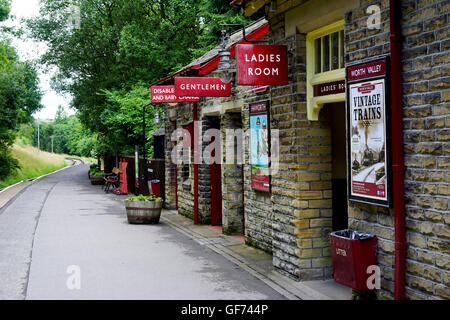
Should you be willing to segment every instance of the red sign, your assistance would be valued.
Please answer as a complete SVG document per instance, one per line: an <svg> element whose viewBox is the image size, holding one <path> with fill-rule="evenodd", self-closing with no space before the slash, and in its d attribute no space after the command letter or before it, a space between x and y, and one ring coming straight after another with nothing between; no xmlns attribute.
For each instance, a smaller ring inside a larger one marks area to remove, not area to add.
<svg viewBox="0 0 450 320"><path fill-rule="evenodd" d="M288 66L287 47L280 45L258 45L240 44L236 46L237 58L238 85L284 85L288 84Z"/></svg>
<svg viewBox="0 0 450 320"><path fill-rule="evenodd" d="M175 95L175 87L173 86L152 86L151 89L151 99L152 103L165 103L188 102L193 102L200 101L200 97L180 96Z"/></svg>
<svg viewBox="0 0 450 320"><path fill-rule="evenodd" d="M344 93L346 88L345 84L345 80L341 80L343 81L340 81L325 83L317 85L314 86L314 96L323 96L341 93Z"/></svg>
<svg viewBox="0 0 450 320"><path fill-rule="evenodd" d="M224 83L221 79L217 78L197 77L175 77L175 94L178 96L187 96L210 97L227 97L231 95L231 83Z"/></svg>
<svg viewBox="0 0 450 320"><path fill-rule="evenodd" d="M250 112L253 113L263 113L267 112L267 102L265 101L266 102L255 103L250 105Z"/></svg>
<svg viewBox="0 0 450 320"><path fill-rule="evenodd" d="M351 67L348 67L347 71L348 81L352 81L357 80L369 78L377 76L381 76L386 74L386 64L385 60L378 60L380 61L375 61L364 64Z"/></svg>
<svg viewBox="0 0 450 320"><path fill-rule="evenodd" d="M252 86L252 91L256 93L265 92L268 88L268 86L256 85L258 86Z"/></svg>

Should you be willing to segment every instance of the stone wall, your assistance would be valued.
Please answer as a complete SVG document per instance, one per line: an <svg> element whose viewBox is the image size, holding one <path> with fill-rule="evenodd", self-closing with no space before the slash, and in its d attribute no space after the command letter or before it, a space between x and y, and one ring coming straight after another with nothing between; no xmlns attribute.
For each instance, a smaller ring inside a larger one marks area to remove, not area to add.
<svg viewBox="0 0 450 320"><path fill-rule="evenodd" d="M273 206L272 230L273 238L273 257L274 265L281 272L300 280L311 279L322 279L331 277L331 262L328 235L331 230L331 160L330 133L327 123L307 120L306 99L306 35L298 33L289 37L285 37L285 24L283 12L289 8L287 2L278 1L277 11L269 14L271 43L287 45L289 50L289 85L271 87L271 129L280 129L280 172L272 177L272 192L271 199ZM288 4L293 7L302 1Z"/></svg>
<svg viewBox="0 0 450 320"><path fill-rule="evenodd" d="M450 300L450 215L449 211L450 189L450 132L449 128L450 122L450 30L449 23L450 1L430 1L420 0L406 2L403 9L403 17L402 21L404 40L403 44L404 120L405 163L407 167L405 182L405 198L407 214L408 253L407 266L407 293L409 298L426 299L432 296Z"/></svg>
<svg viewBox="0 0 450 320"><path fill-rule="evenodd" d="M346 13L345 18L345 61L347 65L364 62L366 60L381 57L389 53L390 48L389 43L389 14L388 3L380 1L366 1L361 7ZM393 280L394 274L393 270L394 262L394 226L393 211L385 208L363 204L359 204L355 202L349 202L349 228L368 233L376 234L378 239L377 265L381 268L382 279L381 283L382 293L393 292ZM381 24L380 29L368 30L367 25L368 16L365 11L369 5L378 5L381 10Z"/></svg>
<svg viewBox="0 0 450 320"><path fill-rule="evenodd" d="M176 119L170 117L170 111L173 107L166 105L164 110L165 128L166 135L165 136L165 194L166 198L164 204L164 208L172 210L176 209L175 178L176 180L175 173L176 167L171 158L172 151L175 145L175 143L171 140L171 136L172 132L176 129Z"/></svg>
<svg viewBox="0 0 450 320"><path fill-rule="evenodd" d="M251 183L251 168L249 151L250 141L250 136L246 134L244 144L244 200L245 222L245 227L246 243L251 246L261 249L272 254L272 214L273 216L271 196L270 193L253 190ZM244 106L242 110L242 125L247 131L250 127L250 119L249 108L250 104L263 101L270 100L270 91L268 90L265 92L257 93L246 97Z"/></svg>
<svg viewBox="0 0 450 320"><path fill-rule="evenodd" d="M234 131L242 128L241 112L237 113L224 113L221 117L222 146L223 144L222 153L223 160L222 171L222 210L223 234L238 234L242 235L244 227L243 222L243 189L242 166L242 152L239 152L238 143L238 139L242 140L243 135L241 131Z"/></svg>
<svg viewBox="0 0 450 320"><path fill-rule="evenodd" d="M450 237L448 203L449 199L448 174L450 163L448 156L450 138L447 121L450 110L448 106L449 96L449 74L450 66L448 14L450 6L448 1L404 1L402 6L403 58L403 89L405 164L407 168L405 182L405 196L407 219L407 299L450 298L449 280L450 276ZM346 63L362 62L366 59L389 54L389 10L387 1L361 1L361 7L346 14L345 35ZM394 211L373 206L350 203L349 218L349 227L376 234L379 240L377 260L382 272L382 289L379 296L392 297L394 284ZM380 6L382 13L382 24L380 30L368 30L366 26L366 7L373 4Z"/></svg>

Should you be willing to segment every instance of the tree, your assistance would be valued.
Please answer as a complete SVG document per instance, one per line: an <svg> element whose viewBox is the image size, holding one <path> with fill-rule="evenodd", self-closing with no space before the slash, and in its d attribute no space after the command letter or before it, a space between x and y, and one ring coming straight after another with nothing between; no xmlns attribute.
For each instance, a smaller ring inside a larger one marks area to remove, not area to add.
<svg viewBox="0 0 450 320"><path fill-rule="evenodd" d="M42 94L39 88L39 80L36 71L30 63L20 61L17 53L7 40L0 38L0 179L4 178L14 170L17 166L17 162L10 155L9 148L15 139L15 131L20 123L24 123L31 120L31 114L42 107L40 102ZM9 12L10 0L0 0L0 21L6 20Z"/></svg>
<svg viewBox="0 0 450 320"><path fill-rule="evenodd" d="M128 154L134 154L134 145L143 145L143 106L147 104L150 99L150 92L147 85L143 83L139 83L130 90L110 91L106 90L103 92L107 101L107 106L101 116L105 134L103 140L104 150L113 153L121 151ZM147 153L151 158L153 154L153 138L152 134L158 130L153 124L155 109L151 104L146 110L146 135L148 139L146 146Z"/></svg>
<svg viewBox="0 0 450 320"><path fill-rule="evenodd" d="M10 0L0 0L0 22L1 22L7 19L9 15L10 10L10 6L11 2Z"/></svg>
<svg viewBox="0 0 450 320"><path fill-rule="evenodd" d="M138 94L134 98L139 100L142 92L136 88L141 87L148 91L148 84L178 70L221 42L219 23L245 23L244 19L236 9L231 9L227 1L213 0L92 0L77 1L43 0L39 17L29 20L27 24L32 37L38 40L47 42L49 49L42 59L42 63L51 66L57 66L59 71L54 80L54 87L58 90L70 93L74 97L73 106L78 112L81 122L94 132L100 132L103 125L99 118L107 115L106 121L116 119L107 125L128 132L134 130L126 127L120 115L113 116L103 111L118 108L121 100L131 100L131 92ZM68 22L74 14L69 10L73 4L79 5L79 29ZM136 143L136 136L121 135L120 140L126 139L120 145L126 148ZM128 126L133 124L138 125L136 121L129 118ZM115 138L107 137L106 141L115 142ZM139 105L139 107L147 103L149 99ZM109 128L107 136L113 132ZM114 142L109 149L116 147Z"/></svg>

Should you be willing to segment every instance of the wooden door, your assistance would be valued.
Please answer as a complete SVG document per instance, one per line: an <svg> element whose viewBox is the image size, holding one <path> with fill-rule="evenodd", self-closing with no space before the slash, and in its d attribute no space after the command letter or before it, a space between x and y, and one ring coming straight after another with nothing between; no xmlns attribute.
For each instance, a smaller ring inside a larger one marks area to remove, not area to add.
<svg viewBox="0 0 450 320"><path fill-rule="evenodd" d="M221 178L221 165L216 163L210 164L211 180L211 225L222 225L222 201Z"/></svg>
<svg viewBox="0 0 450 320"><path fill-rule="evenodd" d="M222 225L222 200L221 177L221 164L215 162L210 165L211 196L211 225L219 226ZM217 150L214 149L211 154L214 158ZM216 147L220 148L220 144L217 144ZM214 142L214 138L211 138L211 142ZM215 126L213 125L210 127L212 128ZM216 123L216 127L218 126Z"/></svg>

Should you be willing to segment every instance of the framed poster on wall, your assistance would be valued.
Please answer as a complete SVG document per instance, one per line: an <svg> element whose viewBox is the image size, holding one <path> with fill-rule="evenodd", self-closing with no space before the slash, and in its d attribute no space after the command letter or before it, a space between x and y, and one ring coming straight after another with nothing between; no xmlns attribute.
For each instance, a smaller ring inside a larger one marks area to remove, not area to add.
<svg viewBox="0 0 450 320"><path fill-rule="evenodd" d="M347 67L347 131L348 155L347 159L349 200L387 207L392 207L392 190L390 124L389 109L390 94L387 73L387 58Z"/></svg>
<svg viewBox="0 0 450 320"><path fill-rule="evenodd" d="M258 103L250 104L250 155L251 171L252 189L261 191L270 192L270 177L269 170L270 146L269 109L269 101L264 101Z"/></svg>

